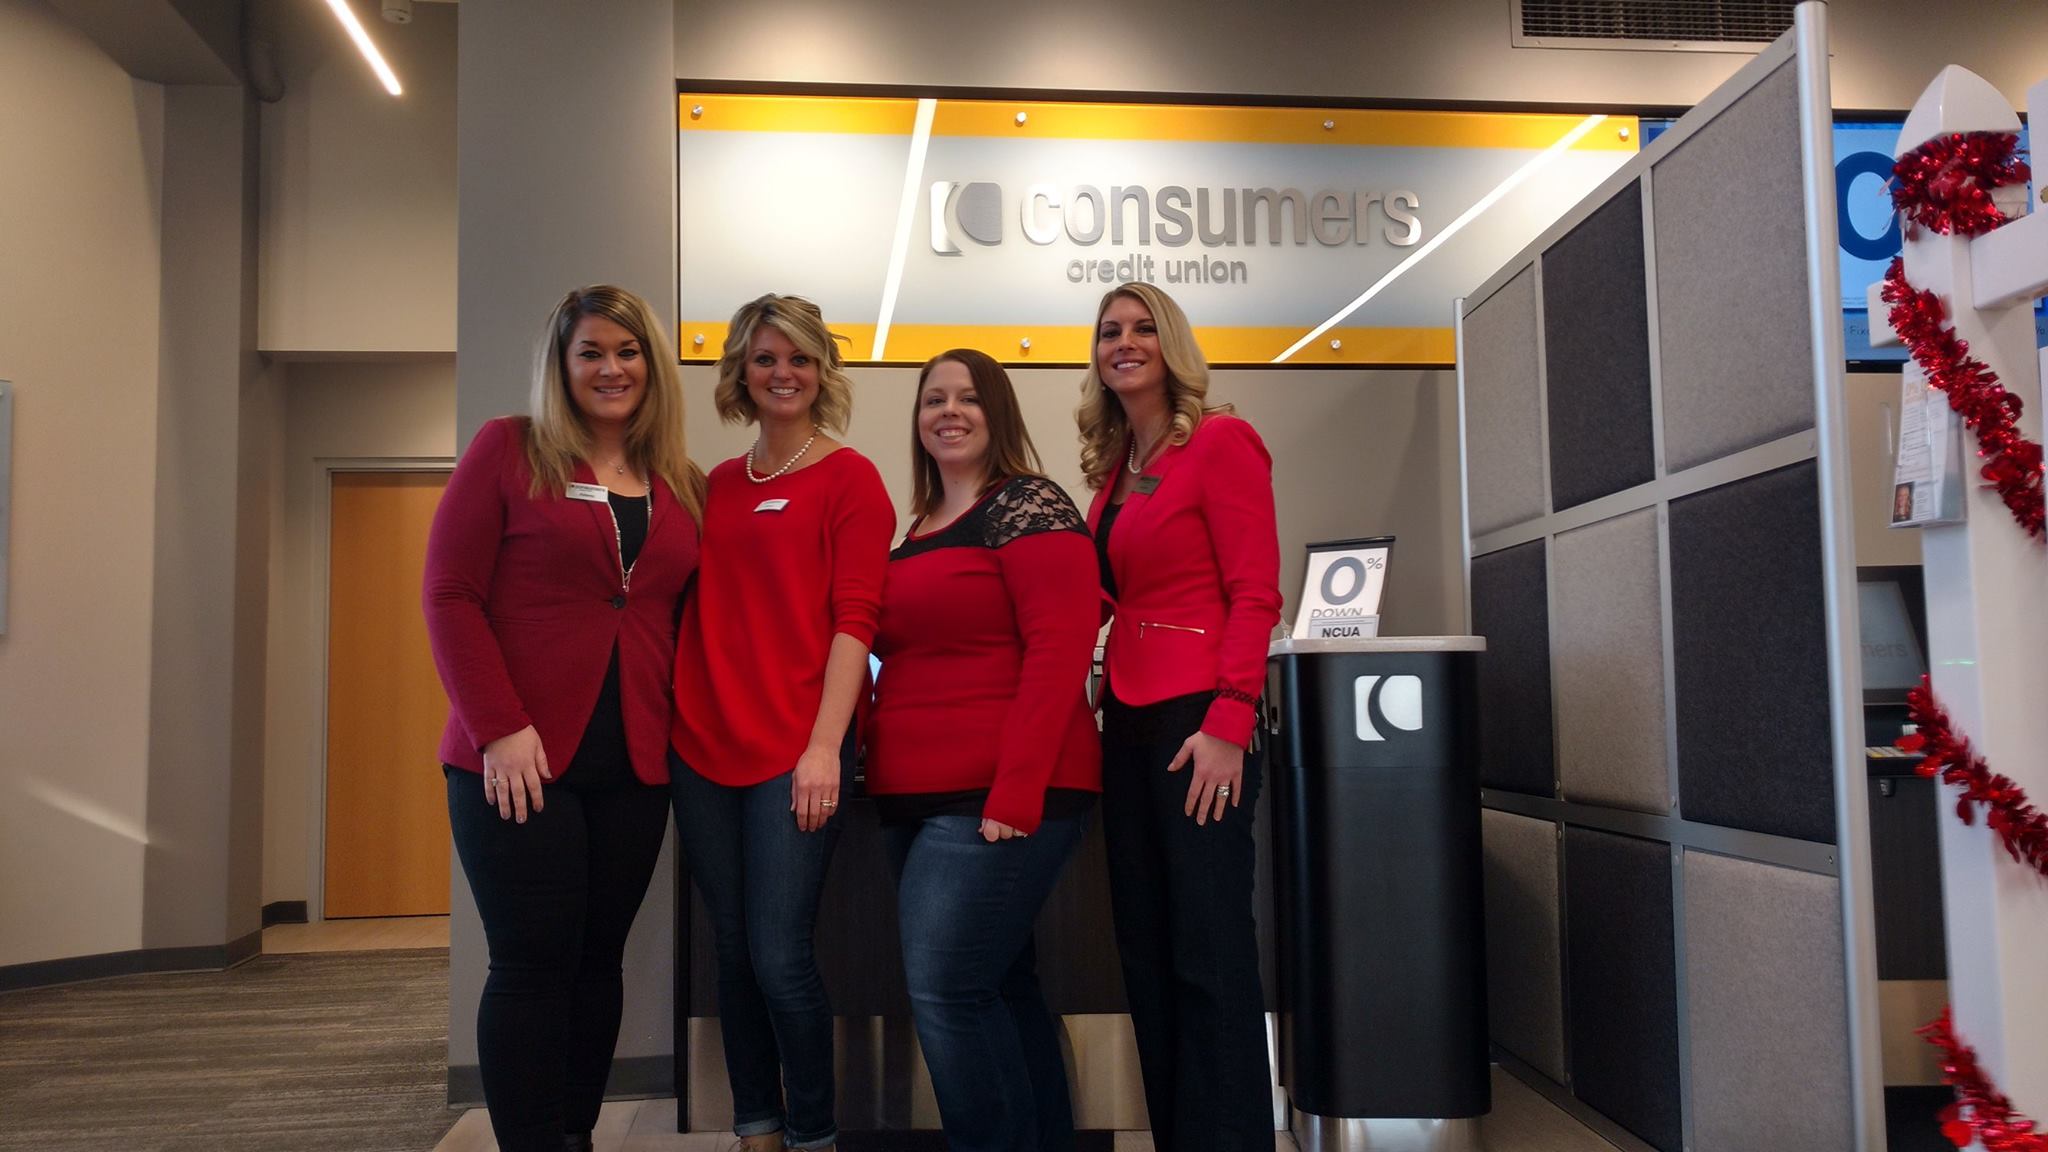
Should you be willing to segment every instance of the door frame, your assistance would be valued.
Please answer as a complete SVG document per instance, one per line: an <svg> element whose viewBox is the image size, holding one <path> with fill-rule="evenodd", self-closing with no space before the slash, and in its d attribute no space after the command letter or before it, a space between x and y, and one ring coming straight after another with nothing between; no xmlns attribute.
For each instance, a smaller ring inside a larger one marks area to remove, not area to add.
<svg viewBox="0 0 2048 1152"><path fill-rule="evenodd" d="M315 583L313 605L318 692L314 703L318 743L309 791L307 918L311 924L325 921L324 896L328 762L328 701L330 692L331 504L333 481L338 473L452 473L456 463L453 456L422 456L418 457L320 457L313 462L316 485L313 570Z"/></svg>

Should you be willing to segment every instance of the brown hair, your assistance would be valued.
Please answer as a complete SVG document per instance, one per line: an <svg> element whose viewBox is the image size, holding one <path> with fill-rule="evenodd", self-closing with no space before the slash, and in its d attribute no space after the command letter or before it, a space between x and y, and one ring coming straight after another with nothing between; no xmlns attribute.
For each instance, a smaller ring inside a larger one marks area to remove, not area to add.
<svg viewBox="0 0 2048 1152"><path fill-rule="evenodd" d="M651 306L637 294L608 284L573 289L553 308L537 353L530 398L530 426L525 450L532 475L531 494L562 494L573 477L576 462L592 454L592 438L582 413L570 396L566 359L577 324L587 315L607 319L627 330L639 345L647 376L643 397L626 427L624 452L630 468L665 481L681 505L701 524L706 483L704 474L687 455L680 365Z"/></svg>
<svg viewBox="0 0 2048 1152"><path fill-rule="evenodd" d="M1043 476L1042 466L1023 419L1013 385L1004 368L988 354L970 349L950 349L932 358L921 367L912 410L911 447L913 483L911 510L917 516L930 515L943 500L943 484L936 459L923 447L918 424L926 382L937 365L951 360L966 368L983 413L990 443L984 462L981 492L1019 476Z"/></svg>

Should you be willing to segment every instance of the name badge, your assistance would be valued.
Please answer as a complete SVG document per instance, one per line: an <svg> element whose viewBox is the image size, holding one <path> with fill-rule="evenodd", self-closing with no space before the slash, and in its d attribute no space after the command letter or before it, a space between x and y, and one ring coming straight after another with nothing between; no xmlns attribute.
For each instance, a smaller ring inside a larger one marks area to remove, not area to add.
<svg viewBox="0 0 2048 1152"><path fill-rule="evenodd" d="M1161 477L1154 475L1146 475L1137 479L1133 486L1133 493L1138 494L1148 495L1155 492L1160 482Z"/></svg>
<svg viewBox="0 0 2048 1152"><path fill-rule="evenodd" d="M565 488L568 499L602 503L609 503L609 492L604 486L595 484L571 483Z"/></svg>
<svg viewBox="0 0 2048 1152"><path fill-rule="evenodd" d="M768 512L782 512L788 505L790 501L786 498L774 498L763 501L754 508L755 513Z"/></svg>

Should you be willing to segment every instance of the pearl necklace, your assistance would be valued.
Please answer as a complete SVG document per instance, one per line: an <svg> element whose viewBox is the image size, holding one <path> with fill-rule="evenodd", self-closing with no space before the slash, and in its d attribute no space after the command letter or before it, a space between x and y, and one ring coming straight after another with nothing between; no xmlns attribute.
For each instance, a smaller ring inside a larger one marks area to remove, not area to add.
<svg viewBox="0 0 2048 1152"><path fill-rule="evenodd" d="M1137 435L1133 429L1127 457L1126 470L1133 476L1140 475L1142 470L1138 463L1137 444ZM1151 458L1153 451L1147 451L1146 456L1148 463ZM1153 450L1157 450L1156 442Z"/></svg>
<svg viewBox="0 0 2048 1152"><path fill-rule="evenodd" d="M747 451L744 462L745 473L748 479L757 484L763 484L777 478L787 472L807 454L822 430L815 425L813 433L792 457L779 468L764 476L755 474L754 465L755 453L760 444L758 439Z"/></svg>

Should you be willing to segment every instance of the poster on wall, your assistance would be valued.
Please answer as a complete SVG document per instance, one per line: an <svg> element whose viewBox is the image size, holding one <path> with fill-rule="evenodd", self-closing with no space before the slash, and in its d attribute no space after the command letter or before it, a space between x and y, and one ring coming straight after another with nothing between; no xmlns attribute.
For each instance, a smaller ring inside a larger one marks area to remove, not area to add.
<svg viewBox="0 0 2048 1152"><path fill-rule="evenodd" d="M915 363L952 346L975 346L1011 363L1085 363L1094 306L1107 288L1134 280L1156 284L1183 304L1212 363L1447 365L1453 361L1452 304L1638 151L1634 117L1230 106L703 93L679 91L679 348L685 362L717 359L727 318L740 302L773 290L815 299L856 362Z"/></svg>

